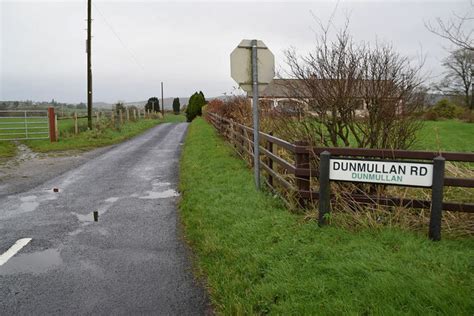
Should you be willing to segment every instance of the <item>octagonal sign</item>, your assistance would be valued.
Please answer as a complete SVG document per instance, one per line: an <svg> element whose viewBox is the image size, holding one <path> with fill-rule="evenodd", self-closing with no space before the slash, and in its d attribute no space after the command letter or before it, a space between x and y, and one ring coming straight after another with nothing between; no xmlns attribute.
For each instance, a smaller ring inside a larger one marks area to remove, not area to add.
<svg viewBox="0 0 474 316"><path fill-rule="evenodd" d="M252 93L252 64L251 60L252 42L251 40L242 40L240 44L233 50L230 56L231 62L231 76L245 92ZM274 55L266 46L262 41L258 40L257 43L257 61L258 83L258 89L261 93L273 79L275 75L274 64Z"/></svg>

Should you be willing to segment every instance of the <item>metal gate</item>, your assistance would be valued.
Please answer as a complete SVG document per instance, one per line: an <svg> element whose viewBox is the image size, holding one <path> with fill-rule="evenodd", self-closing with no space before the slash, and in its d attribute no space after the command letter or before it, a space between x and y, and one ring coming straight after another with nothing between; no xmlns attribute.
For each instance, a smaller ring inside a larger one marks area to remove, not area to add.
<svg viewBox="0 0 474 316"><path fill-rule="evenodd" d="M15 140L47 139L49 138L49 128L48 111L27 111L0 111L0 141Z"/></svg>

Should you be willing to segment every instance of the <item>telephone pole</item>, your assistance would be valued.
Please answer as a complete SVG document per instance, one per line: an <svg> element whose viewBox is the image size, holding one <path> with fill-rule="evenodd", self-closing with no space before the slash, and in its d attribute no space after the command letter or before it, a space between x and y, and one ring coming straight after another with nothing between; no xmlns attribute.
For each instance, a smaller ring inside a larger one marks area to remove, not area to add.
<svg viewBox="0 0 474 316"><path fill-rule="evenodd" d="M92 4L91 1L93 0L88 0L88 4L87 33L87 106L88 124L88 128L92 130L92 104L93 100L92 95L92 77L91 54L91 27L92 15L91 8Z"/></svg>
<svg viewBox="0 0 474 316"><path fill-rule="evenodd" d="M162 114L164 118L164 106L163 91L163 82L161 82L161 94L162 110Z"/></svg>

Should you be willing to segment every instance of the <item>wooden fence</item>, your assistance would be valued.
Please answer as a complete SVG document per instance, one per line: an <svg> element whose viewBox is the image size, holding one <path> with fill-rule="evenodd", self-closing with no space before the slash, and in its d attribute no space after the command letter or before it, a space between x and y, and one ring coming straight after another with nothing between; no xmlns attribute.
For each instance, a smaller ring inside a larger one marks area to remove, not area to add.
<svg viewBox="0 0 474 316"><path fill-rule="evenodd" d="M299 204L303 206L309 201L319 201L319 189L314 189L313 181L318 181L319 174L318 163L315 161L322 152L327 151L334 157L355 157L404 160L403 159L431 161L436 157L441 156L447 161L473 163L474 159L474 153L416 151L379 149L345 148L322 148L309 146L307 142L302 141L291 143L260 131L260 168L267 174L264 180L272 189L279 185L289 192L294 192L299 200ZM214 113L207 113L206 116L208 120L238 151L242 156L253 157L253 129L238 123L219 116ZM403 197L382 196L363 192L359 194L350 193L346 195L346 199L359 203L401 207L431 209L431 200L414 199ZM442 209L446 211L474 213L474 203L464 203L452 201L443 201ZM466 178L444 177L444 187L451 187L474 188L474 178ZM286 150L293 159L289 161L277 153L279 148ZM336 198L332 194L331 199Z"/></svg>
<svg viewBox="0 0 474 316"><path fill-rule="evenodd" d="M142 109L131 109L127 108L117 111L112 110L104 111L95 111L92 115L93 125L97 127L101 119L108 119L113 126L117 125L121 125L127 122L132 121L136 121L142 119L152 118L155 114L151 112L153 111ZM74 134L79 134L80 130L79 125L79 119L84 119L88 117L87 114L82 113L78 114L77 112L71 112L71 116L58 117L58 120L73 120L74 128ZM163 114L159 113L158 116Z"/></svg>

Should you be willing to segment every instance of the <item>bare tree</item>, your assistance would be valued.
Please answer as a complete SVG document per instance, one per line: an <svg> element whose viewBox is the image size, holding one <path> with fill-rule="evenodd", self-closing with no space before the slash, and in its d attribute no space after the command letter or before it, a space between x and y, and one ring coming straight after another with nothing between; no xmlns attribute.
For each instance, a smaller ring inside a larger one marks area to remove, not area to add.
<svg viewBox="0 0 474 316"><path fill-rule="evenodd" d="M446 73L444 78L440 84L435 87L444 93L452 95L463 95L465 106L470 108L472 110L474 105L472 102L472 93L474 58L474 51L466 49L458 49L451 52L449 56L444 60L443 65L446 69Z"/></svg>
<svg viewBox="0 0 474 316"><path fill-rule="evenodd" d="M295 80L288 80L288 86L286 90L291 92L291 98L298 98L312 115L311 119L307 117L296 122L286 122L285 126L294 130L293 134L302 137L297 133L302 133L314 143L326 146L351 146L375 148L407 148L414 142L417 129L421 123L413 117L422 105L421 80L419 73L422 66L412 67L408 59L398 54L391 46L378 44L373 48L366 44L355 44L350 36L347 25L337 32L335 41L329 40L329 27L322 27L315 50L304 56L298 55L295 50L286 50L286 57L289 70L286 74ZM301 127L295 129L295 124Z"/></svg>
<svg viewBox="0 0 474 316"><path fill-rule="evenodd" d="M473 30L473 26L472 24L474 20L473 13L469 12L462 16L453 13L454 16L448 20L444 20L440 18L436 18L436 23L433 24L429 22L425 23L425 25L429 31L445 39L446 39L459 48L463 48L474 52L474 42L472 38ZM473 6L471 3L471 12Z"/></svg>

